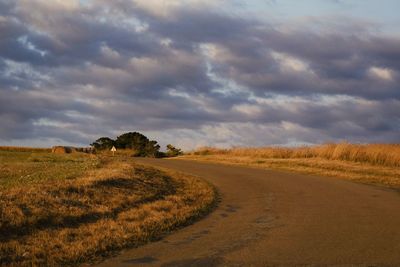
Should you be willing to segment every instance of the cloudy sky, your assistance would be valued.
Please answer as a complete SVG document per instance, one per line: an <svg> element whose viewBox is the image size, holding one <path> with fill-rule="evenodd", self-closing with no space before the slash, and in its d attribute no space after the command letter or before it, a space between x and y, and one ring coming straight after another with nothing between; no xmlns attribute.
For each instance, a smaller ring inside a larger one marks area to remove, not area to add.
<svg viewBox="0 0 400 267"><path fill-rule="evenodd" d="M114 137L128 131L139 131L163 144L172 143L185 149L206 145L235 146L292 145L346 140L354 142L400 142L400 0L320 0L297 1L293 0L164 0L0 0L0 145L50 146L55 144L86 145L101 136Z"/></svg>

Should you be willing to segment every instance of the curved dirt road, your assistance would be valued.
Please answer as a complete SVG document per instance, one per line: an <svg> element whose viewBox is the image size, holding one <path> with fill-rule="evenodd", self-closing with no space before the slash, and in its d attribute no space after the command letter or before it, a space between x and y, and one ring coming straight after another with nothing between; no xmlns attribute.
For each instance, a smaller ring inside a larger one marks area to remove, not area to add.
<svg viewBox="0 0 400 267"><path fill-rule="evenodd" d="M119 256L103 262L100 266L294 266L348 265L365 266L400 266L400 194L393 191L331 178L317 177L257 169L178 160L141 159L139 162L172 169L203 177L215 185L221 193L222 200L217 209L207 217L160 240L142 247L125 251Z"/></svg>

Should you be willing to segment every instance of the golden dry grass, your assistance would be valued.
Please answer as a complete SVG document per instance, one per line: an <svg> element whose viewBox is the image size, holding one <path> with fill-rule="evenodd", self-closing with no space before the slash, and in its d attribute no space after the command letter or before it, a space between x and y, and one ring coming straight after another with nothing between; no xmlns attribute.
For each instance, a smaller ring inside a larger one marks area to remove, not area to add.
<svg viewBox="0 0 400 267"><path fill-rule="evenodd" d="M222 149L207 147L191 152L181 158L229 164L245 165L254 167L292 171L302 173L323 175L352 180L366 183L383 185L396 188L400 188L400 144L367 144L363 145L359 144L340 143L338 144L327 144L304 147L275 147L253 148L242 148Z"/></svg>
<svg viewBox="0 0 400 267"><path fill-rule="evenodd" d="M400 166L400 144L353 144L344 142L336 144L333 143L313 146L293 147L272 147L250 148L243 148L221 149L209 147L199 148L201 149L188 153L194 155L225 155L238 157L273 158L279 159L298 158L317 158L333 160L339 160L355 162L360 162L383 166L398 167Z"/></svg>
<svg viewBox="0 0 400 267"><path fill-rule="evenodd" d="M100 167L89 169L79 176L68 179L44 179L40 182L23 184L17 183L0 189L0 265L28 266L35 265L76 265L86 262L92 262L114 253L122 248L136 246L158 238L172 230L189 223L209 211L215 202L215 193L213 188L205 182L194 177L184 176L180 174L163 172L152 168L137 165L128 157L108 157L102 156Z"/></svg>
<svg viewBox="0 0 400 267"><path fill-rule="evenodd" d="M24 147L6 146L0 146L0 151L4 151L21 152L51 152L51 148L42 148L28 147Z"/></svg>

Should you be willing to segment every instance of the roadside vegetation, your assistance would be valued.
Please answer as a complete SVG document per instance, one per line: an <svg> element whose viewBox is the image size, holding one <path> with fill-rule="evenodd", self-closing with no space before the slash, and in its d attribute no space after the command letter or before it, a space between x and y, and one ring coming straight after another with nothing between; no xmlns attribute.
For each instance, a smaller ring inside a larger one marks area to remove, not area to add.
<svg viewBox="0 0 400 267"><path fill-rule="evenodd" d="M252 166L256 167L292 171L304 173L330 176L367 183L383 185L395 188L400 188L400 144L359 144L343 143L333 144L298 147L275 147L253 148L243 148L221 149L210 147L204 147L186 154L183 158L205 161Z"/></svg>
<svg viewBox="0 0 400 267"><path fill-rule="evenodd" d="M132 156L139 157L151 157L156 158L169 157L173 157L178 156L183 154L182 150L170 144L166 145L166 152L160 152L160 146L157 141L151 140L144 135L138 132L129 132L118 136L115 140L108 137L102 137L98 139L90 145L97 151L103 152L110 150L113 146L117 149L121 149L125 151L125 153L129 151Z"/></svg>
<svg viewBox="0 0 400 267"><path fill-rule="evenodd" d="M43 265L47 266L76 265L87 262L96 262L107 256L117 253L122 248L137 246L159 238L171 231L187 224L209 212L215 202L215 191L209 184L197 178L173 172L156 170L150 167L135 164L134 159L123 154L113 157L105 155L93 155L81 153L63 154L50 154L48 150L20 151L4 150L0 149L0 265L29 266Z"/></svg>

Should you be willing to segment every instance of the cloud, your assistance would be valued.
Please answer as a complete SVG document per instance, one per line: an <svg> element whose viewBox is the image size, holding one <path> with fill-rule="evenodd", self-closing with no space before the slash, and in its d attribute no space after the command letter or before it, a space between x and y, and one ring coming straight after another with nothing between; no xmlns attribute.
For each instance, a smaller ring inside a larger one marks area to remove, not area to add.
<svg viewBox="0 0 400 267"><path fill-rule="evenodd" d="M400 118L400 38L376 33L374 24L349 18L340 18L341 23L333 22L334 18L313 17L299 22L262 20L229 12L232 3L228 1L106 1L102 0L84 1L0 1L0 140L1 144L59 142L71 144L88 144L99 136L115 136L127 131L141 131L165 143L169 142L187 148L203 145L255 145L309 143L347 139L362 142L399 142Z"/></svg>
<svg viewBox="0 0 400 267"><path fill-rule="evenodd" d="M387 68L372 67L369 69L369 73L374 77L376 77L387 81L391 81L393 79L392 75L392 71L391 70Z"/></svg>

